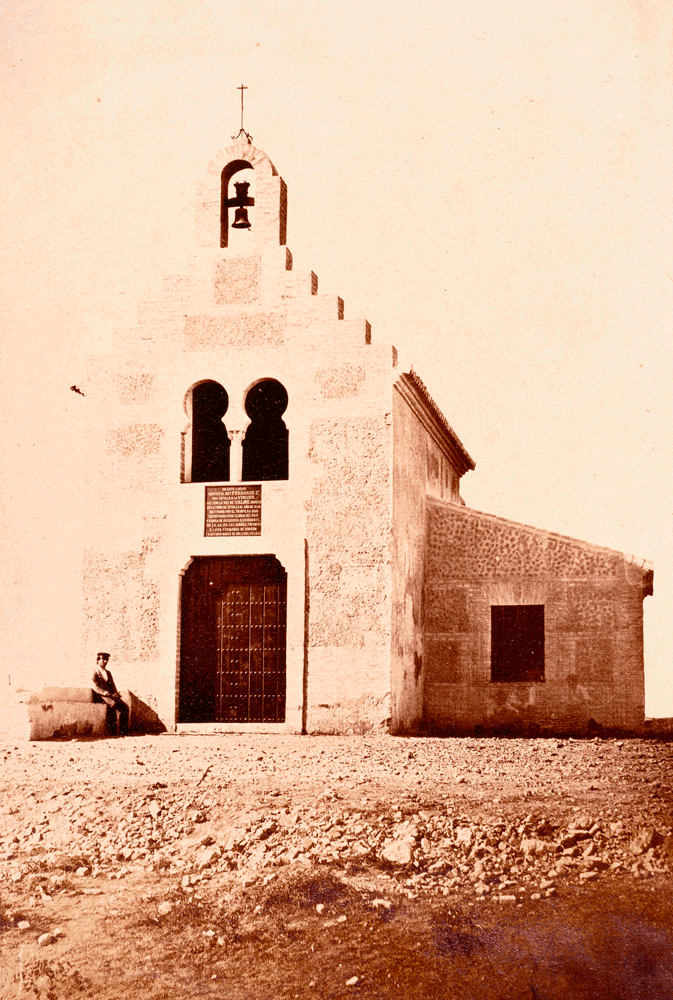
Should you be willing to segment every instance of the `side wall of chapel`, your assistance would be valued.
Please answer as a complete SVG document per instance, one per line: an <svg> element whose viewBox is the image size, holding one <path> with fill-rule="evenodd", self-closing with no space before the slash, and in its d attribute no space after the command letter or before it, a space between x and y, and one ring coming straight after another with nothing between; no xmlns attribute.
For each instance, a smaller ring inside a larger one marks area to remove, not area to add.
<svg viewBox="0 0 673 1000"><path fill-rule="evenodd" d="M460 472L442 441L443 435L434 435L420 417L417 404L413 407L409 376L402 375L396 384L393 396L393 511L391 561L392 572L391 727L394 732L402 733L417 729L422 720L424 673L423 591L427 553L426 534L426 496L434 496L452 503L462 503L459 492Z"/></svg>
<svg viewBox="0 0 673 1000"><path fill-rule="evenodd" d="M481 730L545 730L570 733L586 732L590 719L604 727L630 729L642 724L644 718L643 597L652 591L652 573L620 553L429 498L427 506L427 563L424 598L425 681L424 714L426 724L446 731L469 734ZM491 680L491 607L533 605L544 606L544 679L536 682Z"/></svg>

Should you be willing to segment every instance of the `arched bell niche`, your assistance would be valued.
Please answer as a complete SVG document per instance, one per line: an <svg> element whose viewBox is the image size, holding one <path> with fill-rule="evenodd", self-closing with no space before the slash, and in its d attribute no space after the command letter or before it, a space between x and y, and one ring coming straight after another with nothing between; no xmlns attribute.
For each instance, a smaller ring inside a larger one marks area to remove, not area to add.
<svg viewBox="0 0 673 1000"><path fill-rule="evenodd" d="M242 473L242 481L267 481L288 479L289 470L288 447L289 434L283 416L288 404L288 395L284 386L278 380L267 378L254 383L246 394L245 409L251 421L247 428L243 442Z"/></svg>
<svg viewBox="0 0 673 1000"><path fill-rule="evenodd" d="M198 186L196 204L196 231L197 245L204 248L228 248L232 252L249 252L253 248L285 246L287 226L287 187L266 154L247 141L237 140L211 159ZM243 181L251 181L247 195L255 204L239 206L231 200L236 198L235 184ZM237 207L245 208L249 216L251 229L232 228Z"/></svg>
<svg viewBox="0 0 673 1000"><path fill-rule="evenodd" d="M255 202L254 193L254 168L249 161L242 159L236 159L227 164L221 172L220 247L225 248L230 245L234 232L238 235L250 230L253 226L250 222L248 209L254 206ZM237 174L241 175L234 181L233 179Z"/></svg>
<svg viewBox="0 0 673 1000"><path fill-rule="evenodd" d="M194 385L189 391L186 398L186 408L191 420L191 427L187 437L186 444L189 451L190 461L185 464L185 482L227 482L230 478L230 451L231 443L223 419L227 411L229 402L228 394L222 385L212 380L205 380Z"/></svg>

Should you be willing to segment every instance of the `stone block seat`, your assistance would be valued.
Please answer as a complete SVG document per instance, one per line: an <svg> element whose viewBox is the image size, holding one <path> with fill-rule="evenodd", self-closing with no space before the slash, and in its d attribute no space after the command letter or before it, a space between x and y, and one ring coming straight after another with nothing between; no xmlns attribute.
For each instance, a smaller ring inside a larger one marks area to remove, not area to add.
<svg viewBox="0 0 673 1000"><path fill-rule="evenodd" d="M32 695L23 703L27 712L29 729L28 740L61 738L114 736L118 734L118 713L105 704L101 696L91 688L47 687L40 692ZM129 734L162 733L165 728L154 711L129 690L119 692L129 709Z"/></svg>

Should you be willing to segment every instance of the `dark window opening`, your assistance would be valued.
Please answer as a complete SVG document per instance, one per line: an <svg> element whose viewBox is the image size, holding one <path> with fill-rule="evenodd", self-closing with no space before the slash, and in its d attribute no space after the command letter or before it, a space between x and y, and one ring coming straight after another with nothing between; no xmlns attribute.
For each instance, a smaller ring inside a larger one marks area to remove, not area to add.
<svg viewBox="0 0 673 1000"><path fill-rule="evenodd" d="M544 605L529 605L507 606L496 605L491 607L491 682L538 682L544 680Z"/></svg>
<svg viewBox="0 0 673 1000"><path fill-rule="evenodd" d="M206 381L195 386L192 391L192 451L191 482L230 481L230 441L222 419L228 408L228 396L225 390L218 382Z"/></svg>
<svg viewBox="0 0 673 1000"><path fill-rule="evenodd" d="M246 431L243 443L242 474L243 481L288 480L288 430L282 418L288 404L288 395L282 384L275 379L265 379L254 385L246 395L245 408L251 422Z"/></svg>

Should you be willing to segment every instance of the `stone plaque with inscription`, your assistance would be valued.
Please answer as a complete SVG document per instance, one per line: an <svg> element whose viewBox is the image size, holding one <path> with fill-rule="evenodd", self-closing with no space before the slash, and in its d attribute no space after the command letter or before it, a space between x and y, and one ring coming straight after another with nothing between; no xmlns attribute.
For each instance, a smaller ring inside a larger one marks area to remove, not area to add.
<svg viewBox="0 0 673 1000"><path fill-rule="evenodd" d="M243 536L261 535L261 485L244 486L205 486L205 536Z"/></svg>

